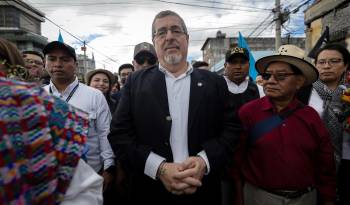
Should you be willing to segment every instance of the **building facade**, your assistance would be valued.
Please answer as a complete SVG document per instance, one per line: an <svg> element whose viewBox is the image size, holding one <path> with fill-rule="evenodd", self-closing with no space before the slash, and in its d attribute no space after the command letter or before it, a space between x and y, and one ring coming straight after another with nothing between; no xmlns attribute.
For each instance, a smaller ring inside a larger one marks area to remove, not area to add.
<svg viewBox="0 0 350 205"><path fill-rule="evenodd" d="M322 34L325 30L327 25L329 28L329 40L332 42L340 42L344 43L348 39L349 41L350 35L350 0L318 0L305 11L305 15L306 35L305 47L306 51L310 51L314 46Z"/></svg>
<svg viewBox="0 0 350 205"><path fill-rule="evenodd" d="M218 31L216 38L207 38L201 49L202 51L203 60L209 64L209 68L212 68L216 64L220 62L225 56L226 51L230 48L238 45L238 38L234 37L226 38L226 35ZM269 37L270 38L260 37L255 37L253 38L247 38L245 39L248 44L251 51L275 51L275 38ZM292 37L294 38L282 38L282 44L293 44L305 49L305 38L298 38Z"/></svg>
<svg viewBox="0 0 350 205"><path fill-rule="evenodd" d="M17 48L22 51L27 50L31 50L42 51L43 47L47 44L47 38L42 36L41 35L41 23L44 22L44 13L43 13L20 0L8 0L4 1L0 1L0 37L7 39L16 44Z"/></svg>
<svg viewBox="0 0 350 205"><path fill-rule="evenodd" d="M95 62L94 55L92 55L92 58L87 57L87 55L85 59L85 56L81 54L77 54L78 71L77 69L77 71L79 80L82 82L84 81L84 77L86 73L95 69L96 67Z"/></svg>

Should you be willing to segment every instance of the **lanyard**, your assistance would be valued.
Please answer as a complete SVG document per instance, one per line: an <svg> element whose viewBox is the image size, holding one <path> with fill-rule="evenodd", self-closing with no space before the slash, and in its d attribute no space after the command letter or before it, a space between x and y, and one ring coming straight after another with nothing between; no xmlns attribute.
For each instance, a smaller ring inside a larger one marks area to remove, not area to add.
<svg viewBox="0 0 350 205"><path fill-rule="evenodd" d="M70 93L65 101L68 103L71 98L79 86L79 82L73 89ZM49 90L50 94L54 94L53 93L50 85Z"/></svg>

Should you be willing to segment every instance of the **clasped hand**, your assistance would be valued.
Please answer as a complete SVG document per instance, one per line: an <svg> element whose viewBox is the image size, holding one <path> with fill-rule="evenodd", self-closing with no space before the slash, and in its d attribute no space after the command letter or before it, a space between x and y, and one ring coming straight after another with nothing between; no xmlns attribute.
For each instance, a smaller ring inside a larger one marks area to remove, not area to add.
<svg viewBox="0 0 350 205"><path fill-rule="evenodd" d="M162 169L159 178L162 182L166 189L170 192L177 195L186 194L192 194L196 192L198 187L202 185L201 181L206 169L206 164L204 160L200 157L188 157L184 162L180 163L165 163L161 165L160 169Z"/></svg>

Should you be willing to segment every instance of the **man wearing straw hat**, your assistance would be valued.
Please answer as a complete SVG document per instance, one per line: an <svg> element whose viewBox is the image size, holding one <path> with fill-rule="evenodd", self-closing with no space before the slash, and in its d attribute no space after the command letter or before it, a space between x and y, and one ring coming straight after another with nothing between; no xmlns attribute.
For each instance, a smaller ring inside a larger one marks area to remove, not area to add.
<svg viewBox="0 0 350 205"><path fill-rule="evenodd" d="M294 45L284 45L278 50L278 54L265 57L256 62L256 68L264 80L264 86L265 97L247 103L238 111L245 130L245 147L242 171L245 182L244 189L244 204L249 205L267 204L272 205L317 205L317 193L322 204L334 204L336 183L335 176L335 168L329 134L316 111L310 107L303 104L295 98L297 90L316 81L318 77L318 73L314 66L303 59L304 51Z"/></svg>

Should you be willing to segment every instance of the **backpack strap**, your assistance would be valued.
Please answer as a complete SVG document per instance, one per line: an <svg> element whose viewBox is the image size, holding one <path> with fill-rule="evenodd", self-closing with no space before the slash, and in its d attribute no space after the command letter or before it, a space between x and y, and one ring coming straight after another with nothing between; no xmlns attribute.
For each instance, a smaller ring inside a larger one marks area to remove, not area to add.
<svg viewBox="0 0 350 205"><path fill-rule="evenodd" d="M299 103L298 104L295 108L279 114L276 114L255 124L253 128L249 131L249 135L248 138L249 144L253 144L259 139L267 133L280 126L285 120L286 119L297 110L302 108L306 105Z"/></svg>

